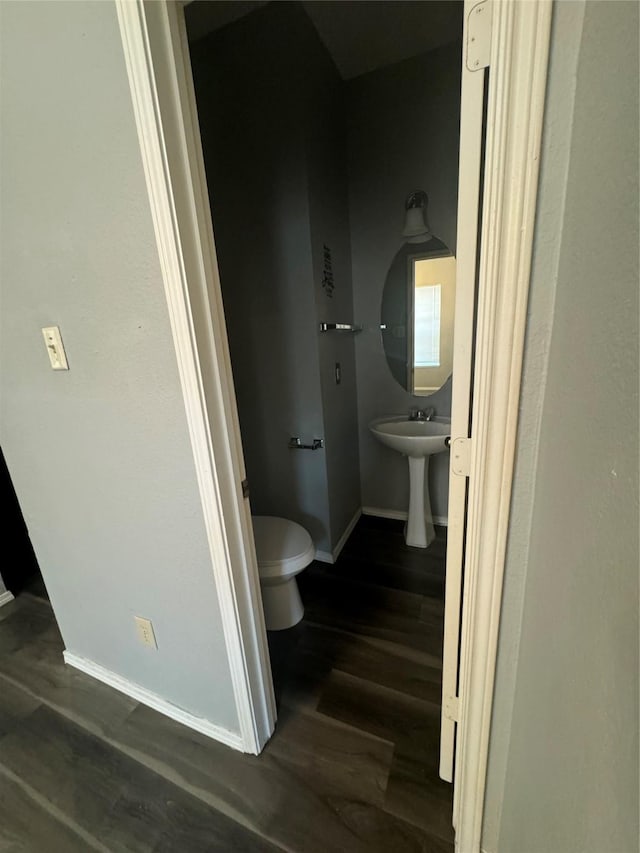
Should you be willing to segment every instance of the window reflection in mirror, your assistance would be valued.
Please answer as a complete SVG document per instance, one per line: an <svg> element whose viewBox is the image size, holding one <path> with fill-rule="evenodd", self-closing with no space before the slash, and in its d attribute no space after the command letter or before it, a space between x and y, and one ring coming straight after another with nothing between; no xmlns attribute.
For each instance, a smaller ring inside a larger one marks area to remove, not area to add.
<svg viewBox="0 0 640 853"><path fill-rule="evenodd" d="M409 287L409 306L408 317L413 319L410 331L407 386L416 396L429 395L441 387L452 372L453 358L453 332L455 301L455 257L414 257L409 259L410 267L408 279Z"/></svg>

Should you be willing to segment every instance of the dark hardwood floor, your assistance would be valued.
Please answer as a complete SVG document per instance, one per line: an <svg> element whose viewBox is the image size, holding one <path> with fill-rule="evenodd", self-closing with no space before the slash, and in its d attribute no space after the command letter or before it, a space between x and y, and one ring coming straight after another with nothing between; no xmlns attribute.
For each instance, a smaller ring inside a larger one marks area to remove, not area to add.
<svg viewBox="0 0 640 853"><path fill-rule="evenodd" d="M63 644L47 599L28 591L0 610L0 850L5 851L257 851L365 851L452 852L451 787L437 779L445 541L444 530L426 552L405 546L401 523L362 517L334 567L315 563L299 576L306 617L295 629L269 635L279 714L276 732L260 757L242 755L191 731L62 663Z"/></svg>

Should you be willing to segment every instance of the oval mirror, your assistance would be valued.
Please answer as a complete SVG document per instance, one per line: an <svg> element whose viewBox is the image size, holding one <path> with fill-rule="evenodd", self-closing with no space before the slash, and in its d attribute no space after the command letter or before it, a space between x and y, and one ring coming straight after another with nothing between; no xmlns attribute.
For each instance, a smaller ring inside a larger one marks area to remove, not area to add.
<svg viewBox="0 0 640 853"><path fill-rule="evenodd" d="M443 385L452 372L456 260L450 249L429 230L426 217L427 197L423 191L418 191L409 195L406 202L406 219L403 234L406 241L393 259L386 277L382 298L381 319L382 340L387 362L394 378L408 391L415 396L429 396Z"/></svg>

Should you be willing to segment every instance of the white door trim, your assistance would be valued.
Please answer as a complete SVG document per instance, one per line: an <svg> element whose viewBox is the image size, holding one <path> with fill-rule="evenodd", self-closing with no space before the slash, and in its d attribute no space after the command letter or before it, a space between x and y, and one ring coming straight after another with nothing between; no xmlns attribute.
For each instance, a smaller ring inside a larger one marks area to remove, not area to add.
<svg viewBox="0 0 640 853"><path fill-rule="evenodd" d="M456 828L456 849L462 853L476 853L480 848L503 575L512 486L534 224L551 18L551 0L493 0L484 186L475 359L468 514L462 614L459 707L454 795L454 824Z"/></svg>
<svg viewBox="0 0 640 853"><path fill-rule="evenodd" d="M188 419L245 750L258 752L274 728L275 710L249 512L239 490L244 471L232 379L182 11L177 2L116 1ZM457 850L463 853L479 852L503 574L516 434L551 13L551 0L493 0L493 11L474 394L474 408L461 644L460 699L454 802Z"/></svg>
<svg viewBox="0 0 640 853"><path fill-rule="evenodd" d="M250 515L241 487L245 474L204 170L182 9L171 2L144 3L140 0L115 0L168 308L215 582L217 589L239 723L243 751L258 754L274 730L276 713Z"/></svg>
<svg viewBox="0 0 640 853"><path fill-rule="evenodd" d="M479 213L481 202L481 189L486 63L475 68L475 60L470 64L467 57L473 20L480 17L489 22L485 28L485 39L490 47L492 0L464 0L463 54L462 58L456 253L457 257L451 415L451 434L445 586L445 595L439 773L442 779L453 782L454 770L458 699L459 648L465 532L467 519L468 469L459 462L461 445L468 446L474 354L476 286L478 274Z"/></svg>

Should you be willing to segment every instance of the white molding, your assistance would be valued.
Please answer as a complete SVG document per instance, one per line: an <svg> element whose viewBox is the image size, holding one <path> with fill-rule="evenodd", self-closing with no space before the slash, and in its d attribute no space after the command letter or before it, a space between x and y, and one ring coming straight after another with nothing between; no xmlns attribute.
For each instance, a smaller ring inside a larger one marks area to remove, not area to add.
<svg viewBox="0 0 640 853"><path fill-rule="evenodd" d="M402 521L406 521L408 517L408 512L369 506L363 506L362 511L363 515Z"/></svg>
<svg viewBox="0 0 640 853"><path fill-rule="evenodd" d="M0 594L0 607L7 604L13 600L14 600L14 596L10 591L6 590Z"/></svg>
<svg viewBox="0 0 640 853"><path fill-rule="evenodd" d="M164 2L146 3L141 0L115 0L163 280L207 536L244 751L258 754L274 730L276 711L248 504L241 495L244 469L208 201L182 7Z"/></svg>
<svg viewBox="0 0 640 853"><path fill-rule="evenodd" d="M486 71L484 66L469 68L467 61L467 50L463 50L461 74L461 99L457 215L457 255L451 412L451 440L453 449L462 441L468 446L470 422L472 371L474 352L478 230L480 204L483 145L483 127ZM457 702L460 636L460 619L467 510L467 475L454 469L455 451L449 458L448 531L446 555L442 680L442 707L440 741L439 774L445 781L454 781L456 725L452 714L443 711ZM485 19L492 14L492 0L465 0L463 45L471 46L472 17L479 15ZM458 824L454 808L453 825Z"/></svg>
<svg viewBox="0 0 640 853"><path fill-rule="evenodd" d="M471 459L462 618L460 672L460 717L458 729L453 812L456 818L456 850L462 853L477 853L480 849L506 541L508 530L532 246L551 19L551 1L542 0L523 3L516 0L494 1L488 100L487 129L474 384Z"/></svg>
<svg viewBox="0 0 640 853"><path fill-rule="evenodd" d="M158 695L88 659L82 657L64 649L63 657L66 664L75 668L143 704L196 731L237 750L242 751L244 746L241 735L223 728L205 719L192 714L164 699Z"/></svg>
<svg viewBox="0 0 640 853"><path fill-rule="evenodd" d="M395 510L369 506L362 506L362 515L406 521L408 516L408 511ZM445 516L432 516L432 523L439 526L448 526L448 518Z"/></svg>
<svg viewBox="0 0 640 853"><path fill-rule="evenodd" d="M347 541L354 529L362 514L362 509L358 508L347 525L342 535L339 539L332 551L332 555L334 563L337 560Z"/></svg>
<svg viewBox="0 0 640 853"><path fill-rule="evenodd" d="M315 556L314 558L316 561L328 564L333 564L335 561L331 553L323 550L316 549Z"/></svg>
<svg viewBox="0 0 640 853"><path fill-rule="evenodd" d="M362 514L362 509L358 508L349 522L333 550L330 552L322 550L316 550L315 557L317 561L329 564L335 564L344 546Z"/></svg>

